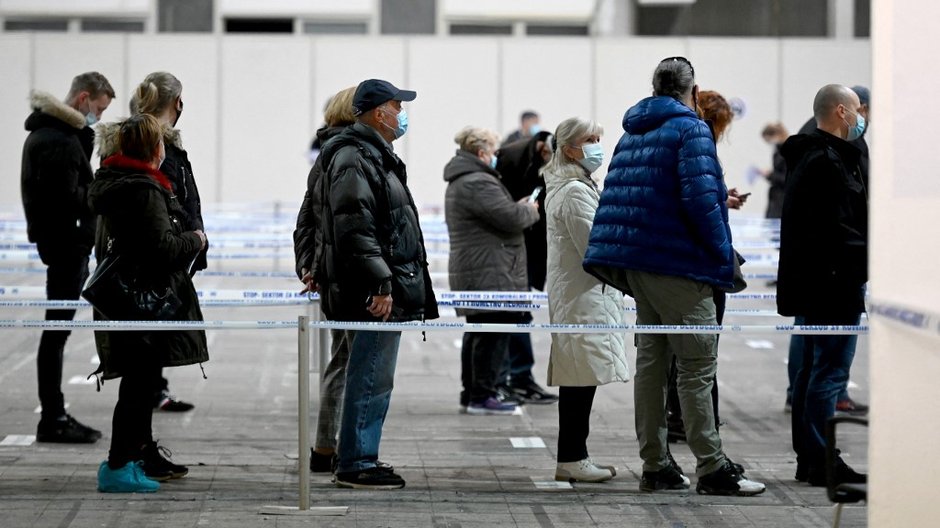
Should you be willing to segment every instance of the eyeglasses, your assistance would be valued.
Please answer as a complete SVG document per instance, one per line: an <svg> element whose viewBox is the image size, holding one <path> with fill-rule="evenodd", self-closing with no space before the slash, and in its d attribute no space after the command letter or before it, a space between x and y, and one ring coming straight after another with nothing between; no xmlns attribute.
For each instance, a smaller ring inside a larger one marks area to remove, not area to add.
<svg viewBox="0 0 940 528"><path fill-rule="evenodd" d="M694 68L691 63L687 58L680 56L673 56L675 57L670 57L662 60L661 63L672 61L676 61L681 62L689 66L694 79L695 74L694 72Z"/></svg>

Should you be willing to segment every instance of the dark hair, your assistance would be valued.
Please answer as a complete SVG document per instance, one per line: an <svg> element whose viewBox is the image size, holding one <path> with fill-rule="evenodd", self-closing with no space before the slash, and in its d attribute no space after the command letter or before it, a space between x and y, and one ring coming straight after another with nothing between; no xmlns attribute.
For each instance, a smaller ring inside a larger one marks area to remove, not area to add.
<svg viewBox="0 0 940 528"><path fill-rule="evenodd" d="M672 97L678 99L682 99L690 94L695 83L694 78L694 70L690 62L683 57L671 57L661 61L654 72L652 83L655 95Z"/></svg>
<svg viewBox="0 0 940 528"><path fill-rule="evenodd" d="M162 140L163 134L162 128L158 121L152 115L140 113L132 116L121 123L120 128L120 150L123 155L133 159L148 162L152 161L157 155L159 145Z"/></svg>
<svg viewBox="0 0 940 528"><path fill-rule="evenodd" d="M538 118L540 116L536 112L529 110L522 112L520 119L520 121L523 121L534 118Z"/></svg>
<svg viewBox="0 0 940 528"><path fill-rule="evenodd" d="M97 99L102 95L107 95L110 99L115 99L115 92L107 78L98 72L93 71L81 74L73 78L71 86L68 94L65 100L71 100L78 96L81 92L88 92L91 99Z"/></svg>

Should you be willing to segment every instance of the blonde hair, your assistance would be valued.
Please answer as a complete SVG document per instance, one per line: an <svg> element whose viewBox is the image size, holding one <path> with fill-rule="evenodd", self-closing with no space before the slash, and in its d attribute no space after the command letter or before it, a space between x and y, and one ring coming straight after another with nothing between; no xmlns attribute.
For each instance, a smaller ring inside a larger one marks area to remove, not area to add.
<svg viewBox="0 0 940 528"><path fill-rule="evenodd" d="M157 119L148 114L139 113L132 116L120 124L119 149L124 156L141 161L150 162L157 156L159 145L163 137L163 129Z"/></svg>
<svg viewBox="0 0 940 528"><path fill-rule="evenodd" d="M180 97L182 90L181 82L174 76L167 72L155 72L146 76L144 80L138 85L130 101L130 110L132 114L142 113L156 116L160 114Z"/></svg>
<svg viewBox="0 0 940 528"><path fill-rule="evenodd" d="M353 98L356 90L355 86L340 91L333 96L328 103L324 112L324 119L327 125L331 127L344 126L353 125L356 121L356 117L353 112Z"/></svg>
<svg viewBox="0 0 940 528"><path fill-rule="evenodd" d="M576 162L564 153L563 147L572 145L584 138L595 135L599 136L603 135L603 126L592 120L586 120L576 117L572 117L561 122L556 129L554 137L555 141L552 158L541 171L555 170L560 169L563 164L573 163Z"/></svg>
<svg viewBox="0 0 940 528"><path fill-rule="evenodd" d="M461 150L476 155L481 150L487 150L487 147L496 147L499 143L499 135L493 131L488 129L467 126L459 131L454 138L455 142Z"/></svg>

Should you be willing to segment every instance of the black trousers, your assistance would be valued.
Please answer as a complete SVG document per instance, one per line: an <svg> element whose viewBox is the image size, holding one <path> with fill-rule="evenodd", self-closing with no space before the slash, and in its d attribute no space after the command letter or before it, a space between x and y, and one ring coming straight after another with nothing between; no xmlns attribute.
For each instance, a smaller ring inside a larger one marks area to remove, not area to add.
<svg viewBox="0 0 940 528"><path fill-rule="evenodd" d="M108 460L109 466L113 469L117 469L132 461L140 460L141 447L152 441L153 394L161 382L161 368L156 354L151 351L115 350L111 353L138 354L133 362L129 362L120 382L118 400L115 406L112 423L112 436Z"/></svg>
<svg viewBox="0 0 940 528"><path fill-rule="evenodd" d="M39 243L37 247L42 261L47 267L46 295L48 300L78 300L88 276L89 250L81 247ZM55 419L65 414L64 397L61 388L63 372L64 347L71 331L44 331L41 337L37 357L38 390L43 419ZM74 318L75 310L46 310L45 320L70 320Z"/></svg>
<svg viewBox="0 0 940 528"><path fill-rule="evenodd" d="M668 425L670 429L680 429L684 427L678 393L677 386L677 378L678 370L675 356L673 356L668 381L668 388L666 405ZM727 293L721 290L714 289L713 297L716 307L716 316L717 324L721 325L723 321L723 317L726 307L726 299ZM718 428L720 423L719 414L717 374L713 380L712 389L713 409L716 428Z"/></svg>
<svg viewBox="0 0 940 528"><path fill-rule="evenodd" d="M490 397L495 396L497 387L506 383L505 376L510 344L513 334L466 332L463 337L461 355L463 392L461 396L461 404L483 401ZM521 322L521 314L512 312L488 312L466 316L467 323L491 323L508 324Z"/></svg>
<svg viewBox="0 0 940 528"><path fill-rule="evenodd" d="M579 461L588 457L586 442L590 429L590 415L596 391L596 386L560 386L559 391L559 430L557 460L558 463Z"/></svg>

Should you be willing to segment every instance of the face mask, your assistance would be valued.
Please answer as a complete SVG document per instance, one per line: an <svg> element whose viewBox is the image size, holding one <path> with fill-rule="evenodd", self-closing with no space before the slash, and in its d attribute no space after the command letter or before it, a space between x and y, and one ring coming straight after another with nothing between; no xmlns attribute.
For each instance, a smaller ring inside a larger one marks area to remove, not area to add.
<svg viewBox="0 0 940 528"><path fill-rule="evenodd" d="M860 113L856 113L856 122L854 126L850 125L847 123L845 124L849 125L846 141L853 141L857 139L862 136L865 131L865 119Z"/></svg>
<svg viewBox="0 0 940 528"><path fill-rule="evenodd" d="M604 158L603 146L599 143L584 143L581 148L584 158L577 161L590 173L594 173L603 164Z"/></svg>
<svg viewBox="0 0 940 528"><path fill-rule="evenodd" d="M534 124L529 127L528 132L529 136L534 136L539 133L542 129L542 127L538 124Z"/></svg>
<svg viewBox="0 0 940 528"><path fill-rule="evenodd" d="M497 163L497 157L494 153L491 157L489 164L492 169L496 169Z"/></svg>
<svg viewBox="0 0 940 528"><path fill-rule="evenodd" d="M408 126L408 119L407 112L402 108L397 115L397 127L393 129L392 127L388 125L383 122L382 124L393 131L396 139L401 137L407 132Z"/></svg>
<svg viewBox="0 0 940 528"><path fill-rule="evenodd" d="M90 127L97 123L98 119L96 115L93 111L89 111L89 112L85 114L85 119L86 125Z"/></svg>

